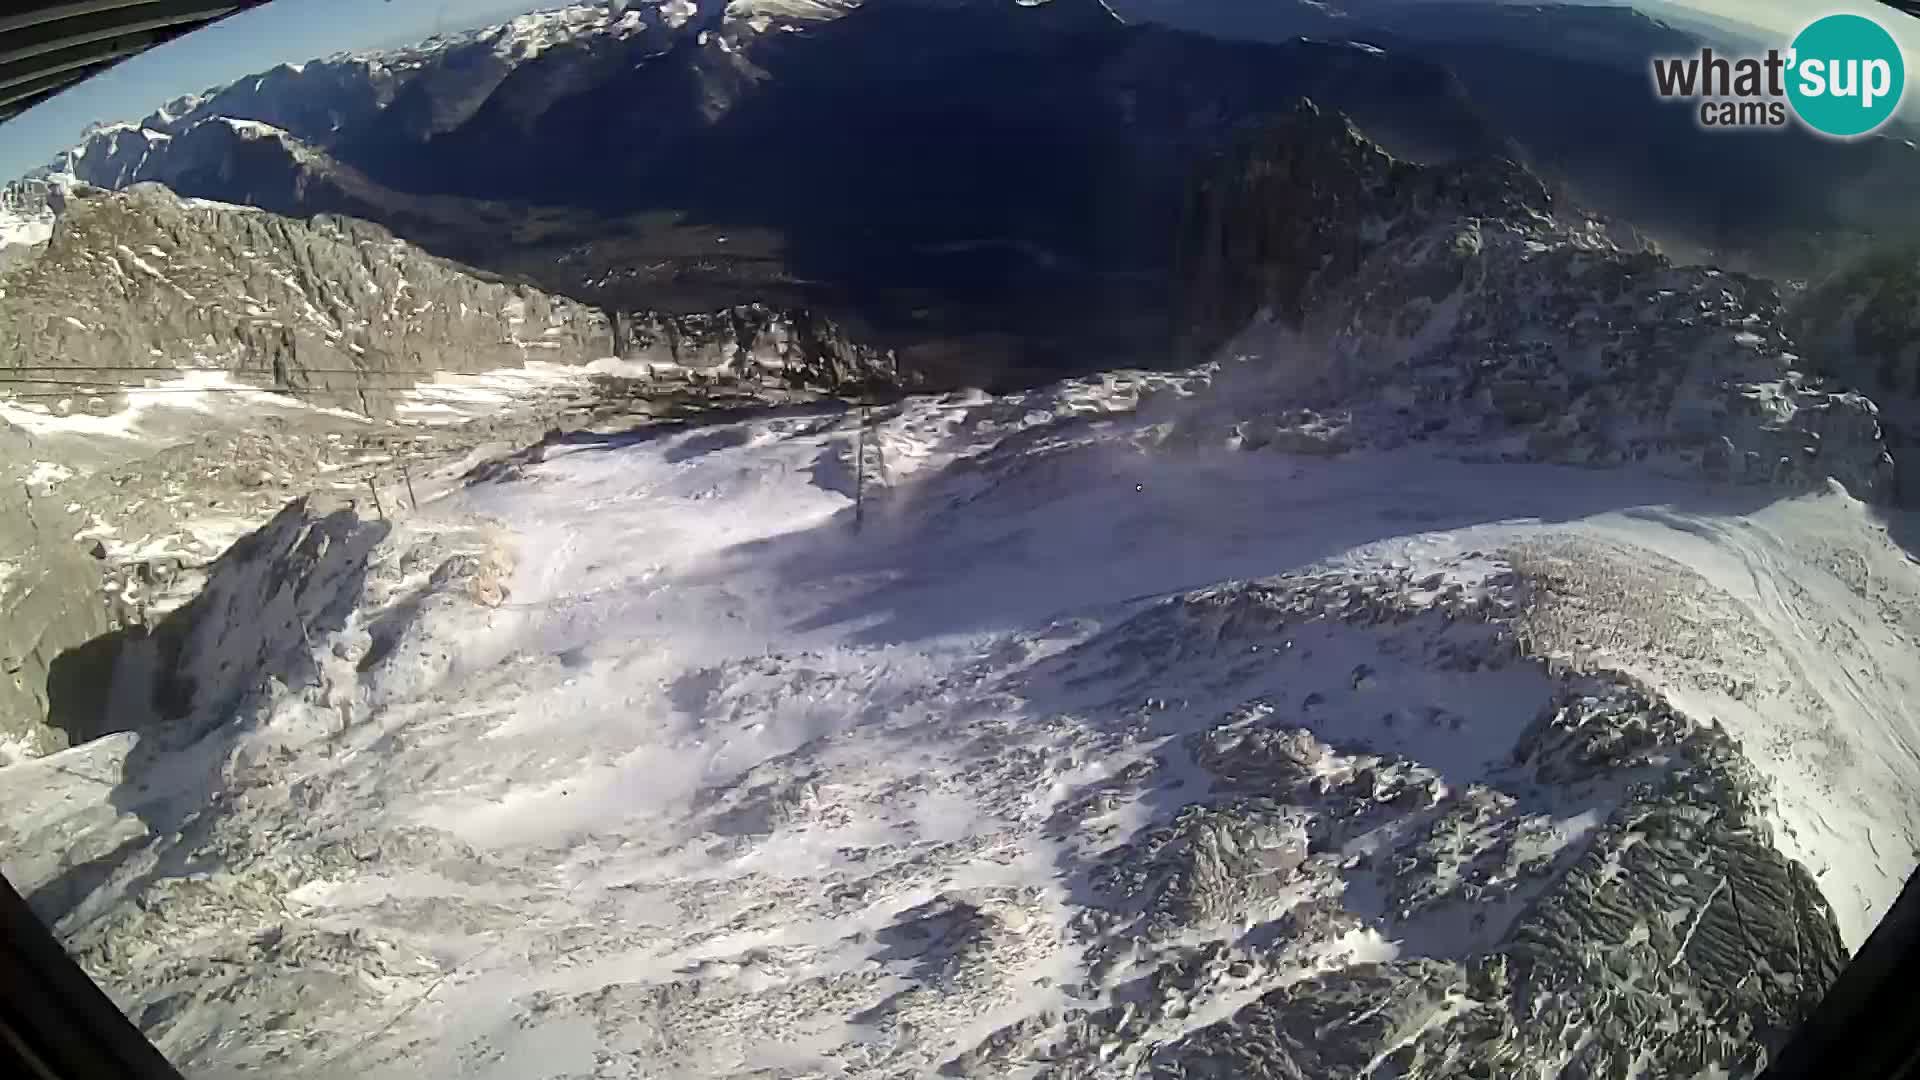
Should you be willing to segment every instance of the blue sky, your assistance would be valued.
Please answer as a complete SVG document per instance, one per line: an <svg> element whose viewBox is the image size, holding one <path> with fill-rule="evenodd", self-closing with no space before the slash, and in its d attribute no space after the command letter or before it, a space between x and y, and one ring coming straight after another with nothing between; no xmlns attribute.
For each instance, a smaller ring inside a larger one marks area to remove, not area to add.
<svg viewBox="0 0 1920 1080"><path fill-rule="evenodd" d="M11 178L47 163L56 153L73 145L90 121L140 120L165 100L229 82L284 62L298 62L348 50L372 49L416 42L437 33L455 31L499 21L525 11L562 5L566 0L274 0L134 57L0 125L0 178Z"/></svg>

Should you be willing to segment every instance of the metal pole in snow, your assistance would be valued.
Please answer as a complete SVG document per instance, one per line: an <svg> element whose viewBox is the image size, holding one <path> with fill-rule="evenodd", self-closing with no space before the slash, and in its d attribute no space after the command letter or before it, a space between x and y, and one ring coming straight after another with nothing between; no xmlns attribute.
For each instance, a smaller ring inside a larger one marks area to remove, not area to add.
<svg viewBox="0 0 1920 1080"><path fill-rule="evenodd" d="M863 522L863 499L865 452L865 437L868 411L866 406L860 408L856 448L855 522L856 531Z"/></svg>
<svg viewBox="0 0 1920 1080"><path fill-rule="evenodd" d="M366 479L367 485L372 496L376 511L381 518L385 519L384 509L382 505L374 478L370 474Z"/></svg>
<svg viewBox="0 0 1920 1080"><path fill-rule="evenodd" d="M400 458L399 463L412 509L418 511L418 501L411 481L410 472L404 458Z"/></svg>

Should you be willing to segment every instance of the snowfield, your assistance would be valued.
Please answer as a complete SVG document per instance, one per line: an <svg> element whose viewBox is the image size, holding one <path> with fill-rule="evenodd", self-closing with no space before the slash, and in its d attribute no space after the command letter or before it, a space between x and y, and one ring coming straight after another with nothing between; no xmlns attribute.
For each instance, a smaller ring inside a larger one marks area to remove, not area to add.
<svg viewBox="0 0 1920 1080"><path fill-rule="evenodd" d="M1820 989L1809 945L1753 961L1730 920L1825 902L1847 949L1862 942L1917 861L1920 570L1870 510L1838 489L1791 498L1608 470L1443 461L1418 448L1320 458L1181 441L1173 411L1214 402L1204 381L1117 373L1002 399L917 399L874 413L856 470L857 417L841 409L791 410L734 424L564 439L506 479L456 490L394 526L327 632L317 599L297 672L244 697L206 739L155 755L124 734L0 770L0 849L6 872L141 1026L191 1075L462 1076L1280 1076L1279 1053L1310 1075L1445 1075L1508 976L1495 956L1618 880L1637 890L1606 936L1571 914L1586 963L1645 954L1620 980L1667 994L1637 1064L1655 1074L1753 1060L1733 1032L1720 1050L1679 1049L1691 1024L1717 1031L1759 964ZM1563 1028L1503 1035L1548 1071L1595 1051ZM1785 855L1775 902L1738 896L1739 866ZM1353 1033L1289 1044L1290 1016ZM1674 843L1647 820L1694 821ZM1748 848L1711 846L1719 821Z"/></svg>

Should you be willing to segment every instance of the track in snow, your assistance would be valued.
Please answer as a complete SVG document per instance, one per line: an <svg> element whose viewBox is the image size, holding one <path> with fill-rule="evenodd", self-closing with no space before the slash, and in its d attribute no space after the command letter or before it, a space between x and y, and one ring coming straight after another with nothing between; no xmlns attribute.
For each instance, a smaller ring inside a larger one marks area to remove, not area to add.
<svg viewBox="0 0 1920 1080"><path fill-rule="evenodd" d="M1132 421L1070 399L958 408L911 402L876 426L867 522L856 532L844 483L853 429L832 416L775 417L647 441L556 451L522 481L476 486L438 503L416 531L492 521L519 555L508 603L432 627L452 666L426 693L362 684L354 725L339 734L293 730L291 706L197 751L221 798L177 838L152 837L159 876L270 874L281 932L329 960L266 964L244 991L159 1021L163 1048L211 1070L249 1060L321 1075L560 1075L605 1066L686 1076L773 1068L929 1071L1036 1017L1108 1005L1209 939L1248 951L1251 975L1210 977L1181 1018L1156 1015L1139 1045L1170 1045L1290 982L1371 960L1465 956L1492 943L1540 886L1512 876L1478 923L1458 904L1396 917L1393 881L1346 871L1284 888L1237 884L1230 926L1186 900L1169 942L1130 959L1106 956L1076 928L1088 903L1155 856L1128 846L1230 790L1194 749L1259 719L1259 701L1305 718L1325 781L1454 793L1501 782L1503 757L1552 692L1534 668L1434 669L1419 651L1453 631L1418 614L1407 632L1346 627L1247 639L1254 663L1163 636L1161 597L1291 570L1393 580L1415 606L1487 592L1514 565L1553 569L1557 593L1537 605L1532 633L1551 652L1641 676L1698 719L1720 718L1777 786L1782 848L1816 872L1850 945L1860 941L1913 866L1915 640L1920 578L1859 505L1838 492L1775 503L1622 472L1457 464L1406 453L1321 461L1258 453L1141 451L1128 441ZM117 738L0 772L7 812L21 811L7 870L46 880L49 837L139 838L154 809L73 778L109 774L128 744ZM1604 786L1532 795L1494 811L1505 859L1563 866L1622 794ZM214 906L152 915L200 950L258 946L254 922ZM128 909L118 895L155 884L120 874L62 926L71 935ZM1419 816L1352 828L1348 856L1392 850ZM1333 905L1325 931L1274 944L1274 925L1319 901ZM1103 933L1130 941L1172 904L1148 882L1145 904ZM1311 801L1269 835L1330 827L1334 811ZM188 993L204 977L170 969L155 984ZM344 988L328 982L327 963L361 974ZM223 1047L220 1030L246 1032L243 1051Z"/></svg>

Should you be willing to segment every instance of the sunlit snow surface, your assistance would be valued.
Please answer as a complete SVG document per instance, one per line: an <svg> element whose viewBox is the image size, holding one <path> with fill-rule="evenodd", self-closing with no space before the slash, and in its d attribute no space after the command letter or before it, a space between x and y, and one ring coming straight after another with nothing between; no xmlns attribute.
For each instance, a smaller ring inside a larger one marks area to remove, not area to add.
<svg viewBox="0 0 1920 1080"><path fill-rule="evenodd" d="M51 237L54 223L52 213L42 213L16 212L0 207L0 249L12 246L29 247L44 243Z"/></svg>
<svg viewBox="0 0 1920 1080"><path fill-rule="evenodd" d="M116 782L131 741L123 735L0 771L0 847L10 879L30 893L99 853L140 851L79 897L59 929L92 941L119 926L116 994L168 1053L202 1076L249 1064L283 1076L928 1075L1007 1028L1113 1004L1179 949L1219 941L1223 957L1178 1014L1158 1015L1142 1046L1170 1042L1310 973L1399 957L1462 957L1495 941L1537 886L1504 879L1483 904L1397 913L1369 875L1329 873L1283 888L1239 887L1224 914L1189 896L1176 924L1155 923L1175 884L1154 884L1154 829L1230 798L1233 784L1196 755L1263 717L1284 715L1303 732L1301 767L1342 785L1360 771L1437 796L1500 782L1507 755L1553 689L1539 665L1436 666L1432 646L1454 632L1445 603L1501 595L1518 568L1558 567L1570 659L1638 674L1701 722L1717 717L1776 786L1778 845L1816 875L1851 947L1861 941L1914 865L1916 569L1864 508L1838 491L1781 501L1613 472L1439 462L1417 452L1325 459L1140 443L1152 420L1111 377L1001 401L916 400L873 421L863 527L853 527L853 420L833 410L558 445L521 480L471 487L442 499L386 542L390 550L484 525L517 559L507 602L423 615L431 678L392 679L329 660L321 683L163 763L136 792ZM1270 632L1168 597L1286 571L1298 579L1396 581L1403 617L1374 624L1311 619ZM1619 792L1571 789L1523 798L1508 815L1514 863L1562 859L1607 815ZM1283 918L1319 904L1342 914L1330 931L1273 943ZM1276 809L1272 836L1304 835L1331 804ZM425 564L358 624L375 625L425 590ZM1392 821L1345 841L1348 858L1396 844ZM1089 902L1113 909L1102 939L1081 918ZM1305 855L1304 843L1261 850L1278 868ZM1032 1062L974 1068L1024 1076ZM1140 1065L1116 1052L1113 1076Z"/></svg>

